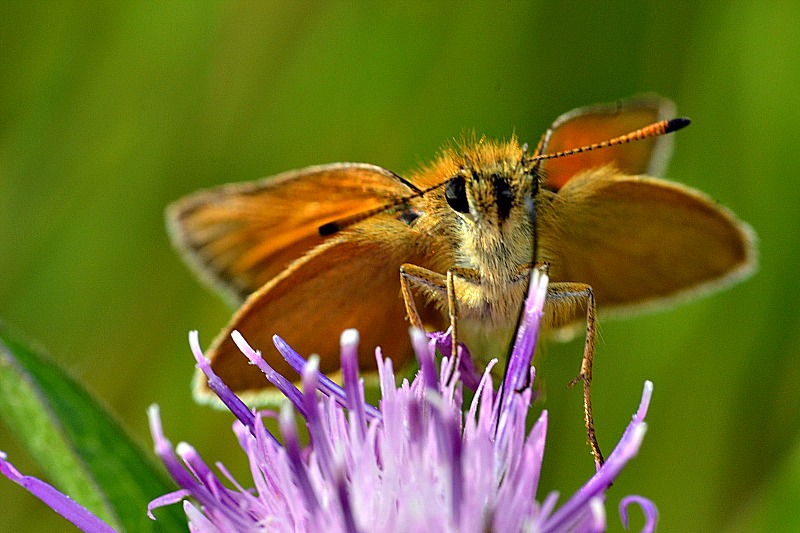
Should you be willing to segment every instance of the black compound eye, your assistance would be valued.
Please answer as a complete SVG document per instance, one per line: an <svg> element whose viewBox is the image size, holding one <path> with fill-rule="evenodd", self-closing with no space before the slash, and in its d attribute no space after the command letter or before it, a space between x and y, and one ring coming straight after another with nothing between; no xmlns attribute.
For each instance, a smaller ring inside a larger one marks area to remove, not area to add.
<svg viewBox="0 0 800 533"><path fill-rule="evenodd" d="M458 176L451 179L447 184L445 190L445 195L448 205L455 211L461 213L469 213L469 205L466 193L465 181L463 177Z"/></svg>

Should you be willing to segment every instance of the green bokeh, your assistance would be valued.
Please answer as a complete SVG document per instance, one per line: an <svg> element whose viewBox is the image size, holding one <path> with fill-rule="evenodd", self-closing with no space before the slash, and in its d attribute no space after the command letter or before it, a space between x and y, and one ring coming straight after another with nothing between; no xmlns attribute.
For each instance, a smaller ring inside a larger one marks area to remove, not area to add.
<svg viewBox="0 0 800 533"><path fill-rule="evenodd" d="M798 529L797 449L800 414L800 343L797 252L800 247L800 152L795 146L800 127L800 5L794 2L650 3L628 2L609 7L553 2L373 6L369 3L222 2L0 3L0 318L45 346L84 381L147 443L146 405L159 402L168 436L193 443L208 460L222 460L235 471L245 473L227 415L193 405L189 392L192 363L185 332L198 328L205 345L226 321L231 311L198 284L170 247L163 226L162 208L170 201L204 186L251 179L306 165L338 161L368 161L402 173L431 158L442 143L469 130L535 142L553 118L574 107L654 91L674 99L694 125L678 134L669 177L706 191L753 225L760 237L761 271L746 283L693 304L626 322L603 322L595 375L596 424L606 450L615 442L635 408L644 379L654 380L655 391L644 448L608 495L612 505L628 492L649 496L660 506L662 531ZM541 367L551 419L542 487L570 493L591 473L591 461L583 441L579 394L564 387L577 370L581 346L577 343L549 346ZM63 530L64 524L11 482L0 482L4 531ZM4 428L0 426L0 446L24 472L38 472ZM621 529L610 506L612 530Z"/></svg>

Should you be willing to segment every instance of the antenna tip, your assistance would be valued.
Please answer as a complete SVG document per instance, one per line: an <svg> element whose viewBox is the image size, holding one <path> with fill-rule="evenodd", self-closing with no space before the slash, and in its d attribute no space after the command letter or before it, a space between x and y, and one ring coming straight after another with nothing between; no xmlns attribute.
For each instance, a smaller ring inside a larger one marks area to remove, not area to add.
<svg viewBox="0 0 800 533"><path fill-rule="evenodd" d="M666 128L665 133L670 133L681 129L687 126L691 123L690 119L685 117L680 117L678 118L674 118L668 121Z"/></svg>
<svg viewBox="0 0 800 533"><path fill-rule="evenodd" d="M339 225L335 222L331 222L323 225L318 228L318 232L320 236L328 236L338 232L340 229Z"/></svg>

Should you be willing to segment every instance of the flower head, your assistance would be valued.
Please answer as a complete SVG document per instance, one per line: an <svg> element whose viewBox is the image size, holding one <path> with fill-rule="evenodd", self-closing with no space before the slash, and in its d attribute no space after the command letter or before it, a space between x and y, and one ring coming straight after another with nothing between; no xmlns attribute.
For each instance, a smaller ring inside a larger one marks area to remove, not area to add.
<svg viewBox="0 0 800 533"><path fill-rule="evenodd" d="M243 352L289 400L278 416L283 445L261 422L266 413L252 412L213 372L201 351L196 331L190 335L190 343L198 365L209 378L209 385L237 418L233 429L250 462L253 487L245 488L218 464L224 482L186 442L173 447L163 433L157 406L148 412L156 451L180 489L152 501L149 509L182 501L192 532L307 531L319 530L348 532L395 531L511 532L604 531L606 524L605 491L638 450L646 429L645 418L653 385L646 382L640 406L606 463L574 494L560 505L555 491L536 501L547 426L547 411L542 412L532 429L526 431L526 418L531 405L534 370L530 365L546 293L547 277L535 272L506 375L495 393L490 372L495 361L479 376L464 358L443 358L437 368L434 346L443 339L412 330L411 334L420 369L414 380L397 386L391 361L376 351L382 398L378 408L366 403L357 368L358 333L350 329L342 335L343 388L319 373L316 359L306 361L276 336L277 348L302 376L302 391L274 370L235 332L234 339ZM0 452L0 472L21 484L85 531L108 532L112 529L61 493L37 479L20 475ZM654 504L641 496L628 496L619 503L622 522L627 528L627 507L634 502L645 511L645 531L654 531L657 514ZM463 410L461 371L476 394L467 409ZM307 446L300 444L294 413L301 415L311 439Z"/></svg>
<svg viewBox="0 0 800 533"><path fill-rule="evenodd" d="M548 414L545 410L529 432L525 422L531 403L534 372L530 364L546 294L547 278L537 272L533 276L530 293L504 381L495 393L490 373L494 360L480 378L472 403L463 411L459 361L445 357L437 368L434 356L436 342L418 330L410 333L421 369L413 381L396 385L391 361L376 351L382 398L378 409L364 402L363 383L356 370L358 334L351 329L342 335L343 388L320 375L314 358L307 362L276 336L275 346L302 376L302 391L278 374L235 332L234 339L241 350L291 400L278 416L283 445L263 427L262 414L251 412L214 374L199 347L196 332L189 339L199 367L208 375L210 386L237 417L234 430L250 461L254 487L245 489L222 470L232 488L228 488L187 444L179 444L175 451L163 435L157 409L149 411L157 452L183 489L153 502L151 508L192 497L199 505L183 502L193 531L249 531L261 528L288 531L459 531L601 531L606 528L605 492L629 459L637 453L646 429L644 420L653 386L647 381L640 407L606 464L577 492L559 506L557 493L551 493L538 503L536 497L545 441ZM627 505L636 501L645 511L648 531L655 527L656 509L647 499L636 496L623 500L620 511L625 522ZM310 437L309 445L301 446L293 412L302 416Z"/></svg>

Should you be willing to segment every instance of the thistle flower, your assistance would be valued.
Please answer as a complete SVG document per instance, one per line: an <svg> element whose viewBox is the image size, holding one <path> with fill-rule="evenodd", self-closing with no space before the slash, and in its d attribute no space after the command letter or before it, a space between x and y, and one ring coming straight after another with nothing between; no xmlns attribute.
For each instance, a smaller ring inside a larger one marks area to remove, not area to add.
<svg viewBox="0 0 800 533"><path fill-rule="evenodd" d="M647 427L644 421L653 386L646 381L640 406L606 463L579 490L559 506L555 491L536 501L547 426L547 411L542 412L530 431L526 431L526 419L531 404L534 370L530 365L546 295L547 277L536 272L532 277L530 294L505 377L496 393L492 388L491 363L478 381L474 397L466 411L462 409L461 361L445 357L438 368L434 358L436 341L417 330L410 332L420 369L413 381L396 385L392 362L376 351L382 398L378 409L364 402L363 382L357 374L357 333L352 329L341 335L343 388L319 373L316 358L306 361L276 336L275 346L302 376L302 391L274 371L237 332L233 338L241 350L289 400L278 415L282 443L266 429L261 419L271 413L253 412L213 373L199 346L197 332L190 333L190 344L198 365L208 375L209 385L237 418L233 429L251 464L252 488L245 488L219 464L222 480L186 442L174 448L164 435L157 407L150 407L149 416L156 452L181 489L152 501L149 510L182 501L192 532L267 531L451 531L455 532L510 531L604 531L606 526L605 492L627 462L637 453ZM634 502L643 509L646 520L644 531L654 531L657 514L654 504L641 496L629 496L620 502L621 521L627 528L627 507ZM299 439L294 413L301 415L311 440L304 448Z"/></svg>
<svg viewBox="0 0 800 533"><path fill-rule="evenodd" d="M193 531L248 531L258 529L293 531L488 531L601 531L605 529L605 491L638 450L647 426L643 423L653 386L647 382L639 409L609 459L579 491L557 508L558 494L552 493L537 503L536 494L546 435L547 411L526 433L526 419L531 402L534 371L530 365L547 287L547 277L536 272L505 378L498 392L493 391L490 372L493 361L481 377L471 404L463 413L459 362L444 357L438 370L434 357L436 339L429 341L422 331L410 332L420 368L416 378L397 387L391 361L376 353L382 398L378 410L364 403L363 382L356 373L358 333L349 329L342 336L343 389L320 375L315 358L306 362L279 338L274 338L277 348L302 376L302 391L271 369L261 356L237 333L233 338L241 350L290 400L278 416L283 445L263 427L262 414L250 412L211 370L194 332L189 339L199 367L208 375L210 386L238 418L234 430L250 462L254 488L245 490L222 469L233 489L228 489L189 445L179 444L175 451L163 435L157 409L151 409L150 417L157 453L183 489L152 502L151 508L192 497L198 505L183 501ZM627 523L626 508L632 501L644 508L649 532L655 527L656 508L646 499L635 496L622 500L622 520ZM310 444L303 449L298 438L293 411L300 414L308 429Z"/></svg>

